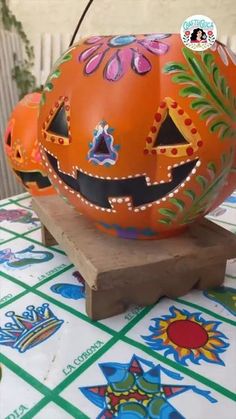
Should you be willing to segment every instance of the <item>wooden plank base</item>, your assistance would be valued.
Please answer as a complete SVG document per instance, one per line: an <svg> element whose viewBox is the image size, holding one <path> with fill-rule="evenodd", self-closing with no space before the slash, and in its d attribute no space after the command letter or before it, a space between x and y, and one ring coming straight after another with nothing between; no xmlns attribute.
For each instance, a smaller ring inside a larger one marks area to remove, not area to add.
<svg viewBox="0 0 236 419"><path fill-rule="evenodd" d="M213 223L205 219L193 224L181 236L155 241L143 241L127 240L106 235L98 231L93 224L57 196L51 197L34 198L33 207L42 222L42 235L44 244L49 245L58 243L65 252L84 278L86 283L86 310L88 315L95 320L106 318L121 313L132 303L143 305L148 305L154 303L163 295L174 298L183 295L193 288L204 289L219 286L224 280L226 261L231 258L236 257L236 236Z"/></svg>

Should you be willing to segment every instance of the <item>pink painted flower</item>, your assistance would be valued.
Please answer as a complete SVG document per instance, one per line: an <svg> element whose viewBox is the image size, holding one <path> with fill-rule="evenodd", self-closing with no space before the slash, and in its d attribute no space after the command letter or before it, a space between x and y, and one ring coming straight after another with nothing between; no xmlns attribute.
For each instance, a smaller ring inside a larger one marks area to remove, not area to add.
<svg viewBox="0 0 236 419"><path fill-rule="evenodd" d="M185 35L189 36L187 35L190 35L190 31L187 31L186 30Z"/></svg>
<svg viewBox="0 0 236 419"><path fill-rule="evenodd" d="M167 53L169 46L165 43L162 40L170 36L169 34L154 34L152 35L145 35L141 38L134 35L124 35L109 37L94 36L86 40L85 44L90 45L79 56L79 61L85 63L84 72L86 75L90 75L96 71L106 56L109 51L114 50L113 54L107 60L104 67L104 76L107 81L118 81L127 71L130 67L137 75L143 75L151 71L152 65L145 53L145 51L158 56Z"/></svg>
<svg viewBox="0 0 236 419"><path fill-rule="evenodd" d="M208 35L212 35L214 33L212 31L208 31Z"/></svg>

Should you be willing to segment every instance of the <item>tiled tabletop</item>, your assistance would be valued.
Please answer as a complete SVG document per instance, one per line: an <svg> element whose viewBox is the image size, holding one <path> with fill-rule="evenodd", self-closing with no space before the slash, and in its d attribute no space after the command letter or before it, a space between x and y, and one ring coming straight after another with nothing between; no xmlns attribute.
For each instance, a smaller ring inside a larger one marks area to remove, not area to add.
<svg viewBox="0 0 236 419"><path fill-rule="evenodd" d="M41 244L40 222L31 207L31 199L26 193L0 202L0 238L1 324L0 335L2 375L0 419L33 418L41 419L98 418L140 419L144 418L169 419L235 419L236 363L235 357L236 349L236 259L228 262L224 286L218 289L205 292L195 290L182 298L174 300L163 298L156 305L143 308L136 306L130 308L126 313L103 321L93 322L86 316L84 302L84 281L59 246L47 248ZM236 234L236 192L208 216L211 220Z"/></svg>

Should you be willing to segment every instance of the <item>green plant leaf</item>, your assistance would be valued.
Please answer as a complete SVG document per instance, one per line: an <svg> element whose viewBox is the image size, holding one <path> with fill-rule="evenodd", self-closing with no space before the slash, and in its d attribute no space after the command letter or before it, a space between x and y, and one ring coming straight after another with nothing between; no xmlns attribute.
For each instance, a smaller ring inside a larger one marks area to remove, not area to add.
<svg viewBox="0 0 236 419"><path fill-rule="evenodd" d="M219 129L223 127L227 127L228 129L229 125L225 122L223 121L219 121L217 122L213 124L212 124L210 128L211 132L215 132Z"/></svg>
<svg viewBox="0 0 236 419"><path fill-rule="evenodd" d="M199 87L195 86L189 86L182 89L181 88L180 94L181 96L186 97L193 97L200 96L200 98L203 94L202 91Z"/></svg>
<svg viewBox="0 0 236 419"><path fill-rule="evenodd" d="M177 62L171 62L169 63L168 63L164 66L163 71L165 73L172 74L170 73L180 72L184 72L186 71L186 67L182 64Z"/></svg>
<svg viewBox="0 0 236 419"><path fill-rule="evenodd" d="M158 210L160 214L161 214L170 218L174 218L176 217L176 213L173 211L169 209L162 208Z"/></svg>
<svg viewBox="0 0 236 419"><path fill-rule="evenodd" d="M184 201L181 200L176 198L170 198L170 202L175 205L176 205L182 212L185 207L185 205Z"/></svg>
<svg viewBox="0 0 236 419"><path fill-rule="evenodd" d="M189 197L194 201L196 199L196 195L194 191L189 189L188 189L184 191L184 195L188 196Z"/></svg>
<svg viewBox="0 0 236 419"><path fill-rule="evenodd" d="M209 72L211 72L211 67L214 61L214 58L212 54L210 53L204 53L202 56L204 64L205 64Z"/></svg>
<svg viewBox="0 0 236 419"><path fill-rule="evenodd" d="M197 181L201 186L203 190L207 187L207 183L208 183L206 178L203 176L198 175L197 177L196 175L196 179Z"/></svg>
<svg viewBox="0 0 236 419"><path fill-rule="evenodd" d="M46 85L44 87L44 91L52 91L53 89L53 84L50 82L46 83Z"/></svg>

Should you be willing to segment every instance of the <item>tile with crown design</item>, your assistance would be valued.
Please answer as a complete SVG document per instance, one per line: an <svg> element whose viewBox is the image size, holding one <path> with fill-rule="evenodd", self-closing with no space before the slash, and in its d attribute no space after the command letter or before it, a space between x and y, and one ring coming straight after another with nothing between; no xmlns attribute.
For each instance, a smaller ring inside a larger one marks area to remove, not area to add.
<svg viewBox="0 0 236 419"><path fill-rule="evenodd" d="M3 364L1 364L2 368L1 393L1 408L0 417L6 419L14 419L19 418L28 413L44 396L37 390L27 382L23 380L20 376L21 372L16 367L16 373L8 368Z"/></svg>
<svg viewBox="0 0 236 419"><path fill-rule="evenodd" d="M14 297L20 294L25 291L25 289L19 285L8 279L2 276L0 272L0 308L4 303L4 307L8 301L8 304Z"/></svg>
<svg viewBox="0 0 236 419"><path fill-rule="evenodd" d="M39 297L33 293L29 293L1 310L0 315L1 320L0 339L0 348L3 355L4 355L29 374L50 388L53 388L82 366L86 362L94 356L113 337L94 325L85 321L43 298Z"/></svg>
<svg viewBox="0 0 236 419"><path fill-rule="evenodd" d="M20 281L24 284L30 285L34 285L52 276L56 275L70 265L69 259L64 255L55 251L51 248L47 248L41 245L22 238L18 238L0 246L0 268L3 273Z"/></svg>
<svg viewBox="0 0 236 419"><path fill-rule="evenodd" d="M234 402L206 385L207 380L203 383L183 373L132 345L119 341L76 378L60 395L80 409L90 418L129 418L180 418L196 419L205 418L212 419L224 417L227 410L227 419L234 417Z"/></svg>
<svg viewBox="0 0 236 419"><path fill-rule="evenodd" d="M35 229L40 226L40 222L38 216L31 210L24 208L16 203L10 203L0 208L0 226L6 229L15 233L22 234Z"/></svg>

